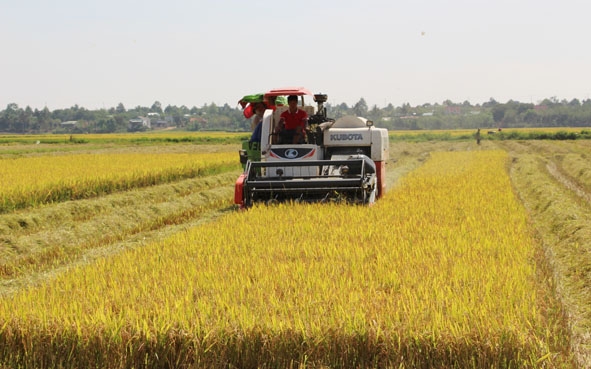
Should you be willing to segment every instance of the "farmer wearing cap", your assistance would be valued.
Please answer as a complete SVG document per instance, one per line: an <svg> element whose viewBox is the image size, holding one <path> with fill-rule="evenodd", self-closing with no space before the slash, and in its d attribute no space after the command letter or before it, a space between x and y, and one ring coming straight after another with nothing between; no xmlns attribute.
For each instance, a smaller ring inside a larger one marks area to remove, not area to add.
<svg viewBox="0 0 591 369"><path fill-rule="evenodd" d="M279 144L287 144L291 143L296 144L304 142L304 130L307 124L308 116L306 112L298 108L298 96L294 95L290 95L288 98L288 109L280 115L280 118L276 133L279 135Z"/></svg>

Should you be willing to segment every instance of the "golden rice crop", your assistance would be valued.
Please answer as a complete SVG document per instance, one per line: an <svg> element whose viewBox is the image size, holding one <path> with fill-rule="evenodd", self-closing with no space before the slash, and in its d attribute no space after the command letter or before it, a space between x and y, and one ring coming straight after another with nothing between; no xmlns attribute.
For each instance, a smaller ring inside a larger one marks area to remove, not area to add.
<svg viewBox="0 0 591 369"><path fill-rule="evenodd" d="M282 205L232 213L211 224L195 228L171 238L59 276L46 285L27 290L0 301L1 345L0 358L8 364L130 367L128 366L261 367L317 366L348 367L535 367L551 357L542 315L539 310L534 260L534 243L528 231L525 211L515 198L505 169L506 153L496 152L437 153L372 208L335 205Z"/></svg>
<svg viewBox="0 0 591 369"><path fill-rule="evenodd" d="M117 142L121 143L130 142L155 141L164 142L200 142L215 141L217 142L234 141L249 134L245 132L202 131L196 131L192 132L184 131L150 131L146 132L122 133L98 134L38 134L16 135L0 135L0 143L68 143L93 142L97 143L112 142Z"/></svg>
<svg viewBox="0 0 591 369"><path fill-rule="evenodd" d="M88 154L30 157L7 159L0 159L0 212L42 203L61 201L92 197L116 191L162 183L180 179L215 173L238 168L236 153L227 152L211 154L175 153L148 154L142 153Z"/></svg>

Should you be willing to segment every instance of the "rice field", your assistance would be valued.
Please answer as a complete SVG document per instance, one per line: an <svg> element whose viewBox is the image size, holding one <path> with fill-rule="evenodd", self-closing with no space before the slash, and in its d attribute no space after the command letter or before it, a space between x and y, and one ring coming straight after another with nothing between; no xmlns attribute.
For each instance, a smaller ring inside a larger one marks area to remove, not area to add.
<svg viewBox="0 0 591 369"><path fill-rule="evenodd" d="M209 222L142 246L71 268L48 279L3 297L0 301L0 362L11 367L107 367L284 368L288 367L509 368L570 367L568 341L541 256L540 245L530 225L527 210L517 196L508 171L512 159L504 149L443 152L430 152L416 169L401 177L382 200L371 207L327 205L284 205L254 208L246 212L231 212Z"/></svg>
<svg viewBox="0 0 591 369"><path fill-rule="evenodd" d="M106 194L201 176L225 172L239 167L236 161L234 152L208 154L180 153L150 153L47 155L30 157L0 158L0 213L42 204L67 201L101 196Z"/></svg>

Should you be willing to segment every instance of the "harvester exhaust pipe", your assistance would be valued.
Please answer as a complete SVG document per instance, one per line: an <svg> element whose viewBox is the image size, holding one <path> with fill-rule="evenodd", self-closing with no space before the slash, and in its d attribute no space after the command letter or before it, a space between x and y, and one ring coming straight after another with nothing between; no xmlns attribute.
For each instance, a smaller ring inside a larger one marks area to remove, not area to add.
<svg viewBox="0 0 591 369"><path fill-rule="evenodd" d="M314 96L314 100L317 104L317 115L320 115L326 118L326 111L324 107L324 103L328 100L328 96L325 94L315 94Z"/></svg>

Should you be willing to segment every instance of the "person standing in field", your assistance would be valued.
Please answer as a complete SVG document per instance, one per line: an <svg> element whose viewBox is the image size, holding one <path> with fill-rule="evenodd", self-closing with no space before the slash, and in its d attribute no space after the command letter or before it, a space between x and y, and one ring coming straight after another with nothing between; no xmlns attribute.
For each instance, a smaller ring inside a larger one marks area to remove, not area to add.
<svg viewBox="0 0 591 369"><path fill-rule="evenodd" d="M476 133L475 136L477 144L480 145L481 136L480 133L480 128L478 128Z"/></svg>

